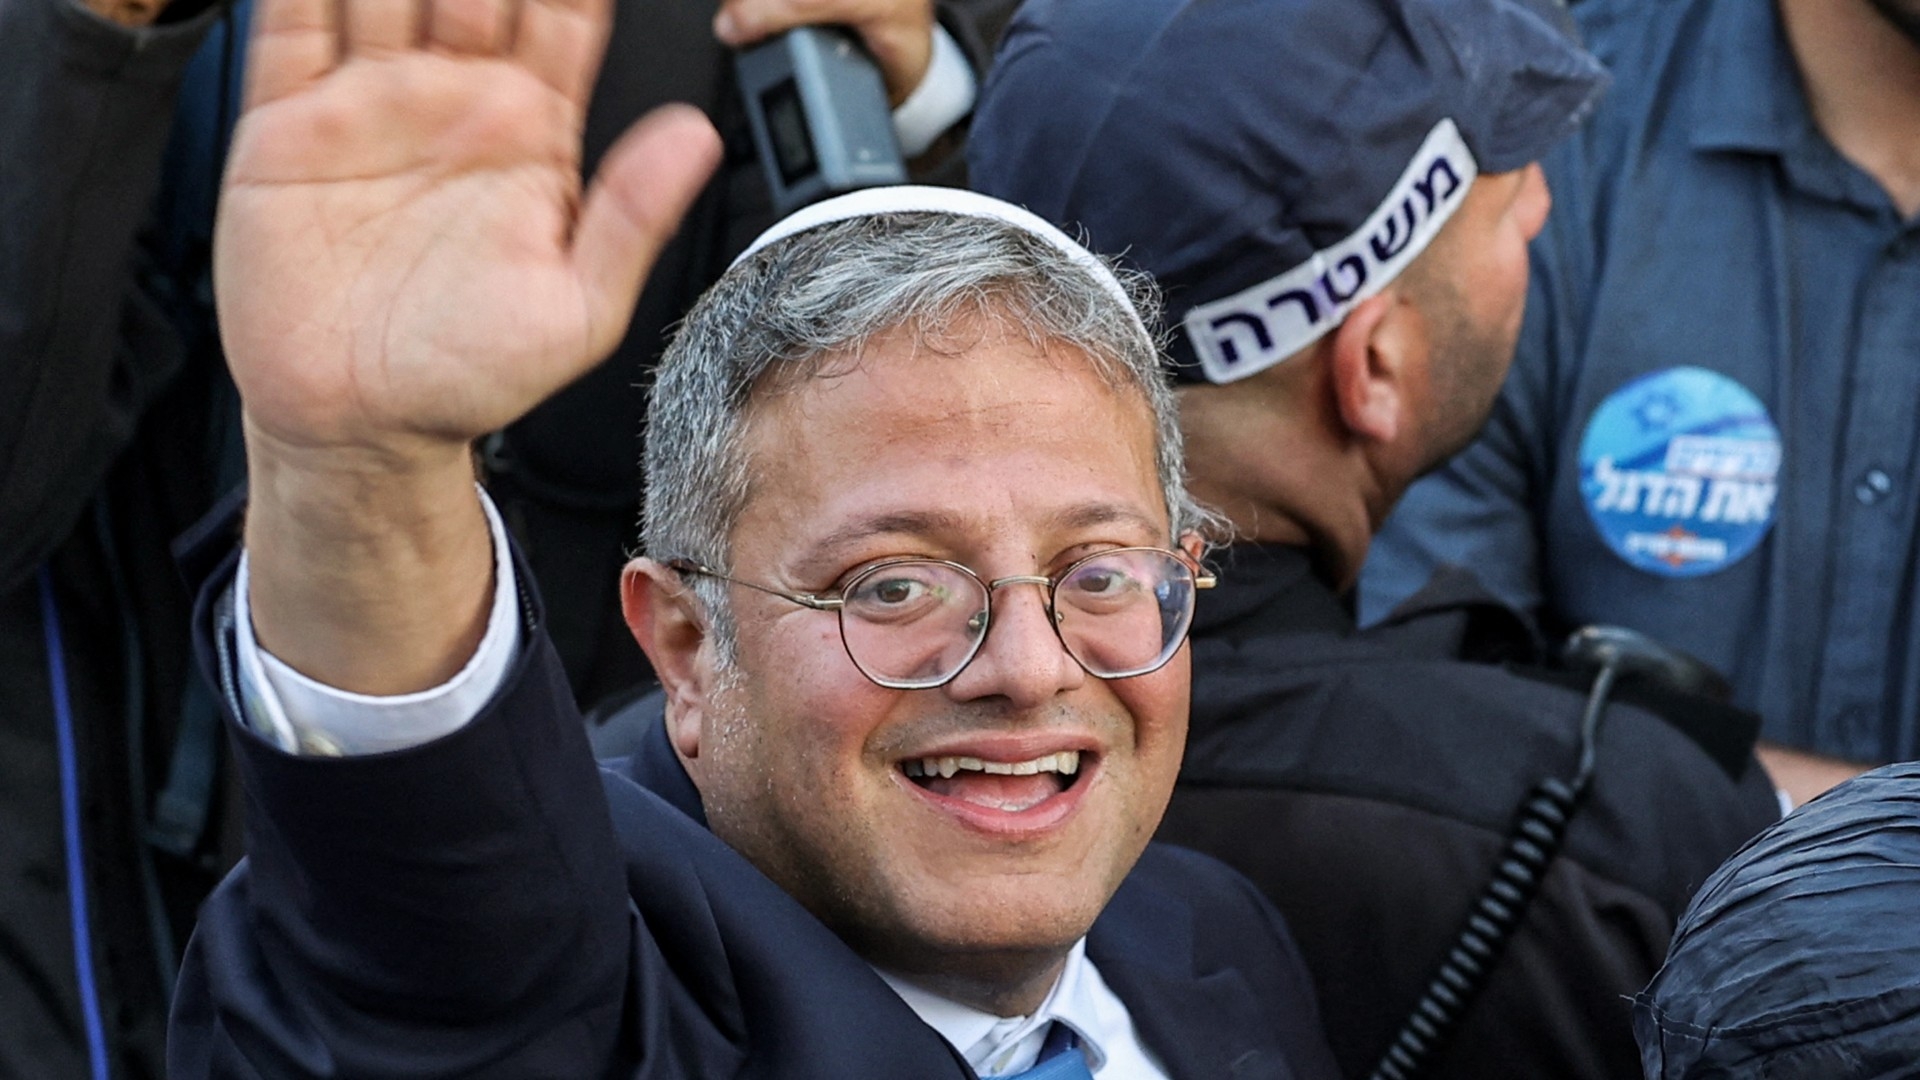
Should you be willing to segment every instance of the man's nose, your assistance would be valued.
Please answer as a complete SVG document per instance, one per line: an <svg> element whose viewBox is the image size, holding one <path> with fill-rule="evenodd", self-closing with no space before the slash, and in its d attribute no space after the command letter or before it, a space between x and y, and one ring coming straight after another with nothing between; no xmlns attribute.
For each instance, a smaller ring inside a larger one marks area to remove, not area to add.
<svg viewBox="0 0 1920 1080"><path fill-rule="evenodd" d="M1067 651L1052 625L1045 578L1021 578L996 581L990 600L991 612L987 634L978 653L945 689L957 701L999 697L1020 709L1040 706L1058 694L1080 687L1089 676Z"/></svg>

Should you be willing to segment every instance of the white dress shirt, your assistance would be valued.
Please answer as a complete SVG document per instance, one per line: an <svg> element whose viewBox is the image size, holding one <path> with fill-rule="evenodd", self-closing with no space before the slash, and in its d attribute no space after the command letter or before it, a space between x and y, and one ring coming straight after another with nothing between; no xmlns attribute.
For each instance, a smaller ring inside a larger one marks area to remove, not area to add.
<svg viewBox="0 0 1920 1080"><path fill-rule="evenodd" d="M1051 1024L1059 1021L1074 1030L1093 1074L1103 1080L1166 1080L1166 1074L1141 1042L1127 1010L1086 956L1084 939L1073 946L1059 980L1037 1010L1029 1016L1001 1017L942 998L882 970L879 974L923 1020L956 1048L981 1077L990 1078L1017 1073L1034 1066Z"/></svg>
<svg viewBox="0 0 1920 1080"><path fill-rule="evenodd" d="M973 110L977 93L977 85L973 70L963 52L945 28L936 23L929 66L920 83L903 103L892 112L893 127L903 155L910 159L924 152L947 130Z"/></svg>
<svg viewBox="0 0 1920 1080"><path fill-rule="evenodd" d="M241 695L247 726L286 752L314 756L373 754L421 745L459 729L474 717L499 688L519 648L521 629L517 601L517 585L511 562L501 556L508 550L504 526L492 502L482 490L479 496L490 528L496 564L494 594L485 634L473 657L451 680L437 687L412 694L378 697L339 690L308 678L258 646L251 623L249 597L250 563L243 550L235 578L235 631Z"/></svg>
<svg viewBox="0 0 1920 1080"><path fill-rule="evenodd" d="M479 494L491 532L495 558L494 593L487 629L472 659L446 684L416 693L383 698L331 688L296 671L259 647L252 629L248 594L249 562L243 550L234 585L235 632L244 723L287 752L312 756L346 756L384 752L424 744L458 730L479 713L502 684L522 639L517 582L502 521L483 490ZM881 975L922 1019L955 1046L983 1077L1017 1072L1034 1065L1049 1025L1057 1019L1075 1029L1093 1072L1103 1080L1166 1080L1166 1075L1141 1043L1127 1010L1085 955L1084 940L1073 947L1061 976L1039 1009L1028 1017L1000 1018L936 996L881 971Z"/></svg>

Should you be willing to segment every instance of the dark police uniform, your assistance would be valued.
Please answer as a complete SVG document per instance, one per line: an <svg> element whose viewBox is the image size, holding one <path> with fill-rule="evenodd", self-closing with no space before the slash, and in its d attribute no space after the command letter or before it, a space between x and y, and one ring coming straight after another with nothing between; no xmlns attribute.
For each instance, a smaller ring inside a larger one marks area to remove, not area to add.
<svg viewBox="0 0 1920 1080"><path fill-rule="evenodd" d="M1366 1076L1403 1022L1489 877L1520 804L1535 781L1574 772L1584 695L1477 659L1496 658L1515 664L1538 659L1526 624L1457 575L1437 580L1388 628L1364 635L1300 548L1242 543L1222 552L1222 586L1202 595L1193 630L1194 699L1189 751L1160 839L1205 850L1252 877L1284 913L1314 975L1331 1040L1345 1075ZM1596 780L1529 916L1434 1076L1469 1080L1616 1080L1638 1069L1626 1000L1652 977L1691 895L1722 860L1779 815L1771 785L1735 740L1702 733L1724 762L1660 716L1615 703L1600 728Z"/></svg>
<svg viewBox="0 0 1920 1080"><path fill-rule="evenodd" d="M1902 219L1884 190L1838 153L1814 125L1774 4L1747 0L1588 0L1574 7L1591 47L1615 73L1614 89L1582 130L1544 159L1555 203L1533 251L1534 279L1515 368L1482 440L1407 495L1377 542L1362 583L1363 622L1379 616L1445 562L1474 567L1500 599L1562 627L1597 621L1635 627L1714 664L1735 683L1737 702L1762 713L1768 739L1867 762L1920 757L1920 579L1911 571L1920 531L1920 219Z"/></svg>

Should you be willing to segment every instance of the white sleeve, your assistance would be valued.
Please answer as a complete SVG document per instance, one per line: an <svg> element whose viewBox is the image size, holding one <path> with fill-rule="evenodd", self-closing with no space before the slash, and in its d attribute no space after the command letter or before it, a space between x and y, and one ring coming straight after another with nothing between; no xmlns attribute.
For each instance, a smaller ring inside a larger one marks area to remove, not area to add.
<svg viewBox="0 0 1920 1080"><path fill-rule="evenodd" d="M975 104L977 85L973 70L965 55L946 29L936 23L929 66L919 85L892 114L893 125L904 157L913 158L924 152L947 130L971 112Z"/></svg>
<svg viewBox="0 0 1920 1080"><path fill-rule="evenodd" d="M340 756L373 754L421 745L458 730L475 717L498 690L518 650L521 632L515 574L502 521L484 490L480 497L493 540L495 590L487 628L474 655L450 681L426 691L384 697L353 693L326 686L298 672L258 646L251 623L248 595L249 563L243 550L234 585L235 633L244 724L287 752L312 756Z"/></svg>

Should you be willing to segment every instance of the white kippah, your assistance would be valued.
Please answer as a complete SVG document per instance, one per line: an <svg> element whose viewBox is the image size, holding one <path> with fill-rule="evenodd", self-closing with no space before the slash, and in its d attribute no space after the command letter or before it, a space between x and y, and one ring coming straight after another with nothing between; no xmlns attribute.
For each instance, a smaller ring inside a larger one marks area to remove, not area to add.
<svg viewBox="0 0 1920 1080"><path fill-rule="evenodd" d="M896 185L861 189L804 207L765 230L733 261L735 266L761 249L802 232L825 225L855 218L897 213L932 212L999 220L1047 241L1092 275L1132 316L1145 339L1153 340L1127 291L1107 265L1052 224L1025 209L992 197L962 189L916 185Z"/></svg>

